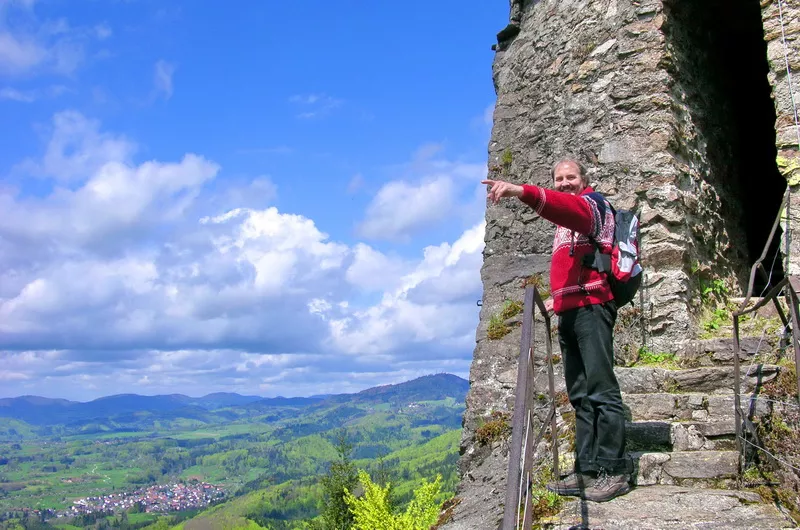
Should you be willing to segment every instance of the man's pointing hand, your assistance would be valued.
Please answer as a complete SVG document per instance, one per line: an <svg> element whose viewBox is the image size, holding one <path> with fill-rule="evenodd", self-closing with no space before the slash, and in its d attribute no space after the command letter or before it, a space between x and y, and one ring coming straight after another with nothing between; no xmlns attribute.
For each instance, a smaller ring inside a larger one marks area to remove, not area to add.
<svg viewBox="0 0 800 530"><path fill-rule="evenodd" d="M521 197L523 194L523 190L522 186L503 181L495 180L486 180L482 180L481 183L491 186L487 196L496 205L502 197Z"/></svg>

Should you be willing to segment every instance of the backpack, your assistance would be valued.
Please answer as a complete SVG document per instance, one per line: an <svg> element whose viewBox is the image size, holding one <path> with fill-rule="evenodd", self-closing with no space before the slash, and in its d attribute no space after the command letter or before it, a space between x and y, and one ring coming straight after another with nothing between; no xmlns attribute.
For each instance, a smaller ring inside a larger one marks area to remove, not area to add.
<svg viewBox="0 0 800 530"><path fill-rule="evenodd" d="M585 265L607 274L608 282L618 307L631 303L641 284L643 270L639 262L639 220L634 212L627 210L616 210L612 208L615 218L615 229L611 255L602 253L596 241L590 237L596 248L595 253L585 257Z"/></svg>

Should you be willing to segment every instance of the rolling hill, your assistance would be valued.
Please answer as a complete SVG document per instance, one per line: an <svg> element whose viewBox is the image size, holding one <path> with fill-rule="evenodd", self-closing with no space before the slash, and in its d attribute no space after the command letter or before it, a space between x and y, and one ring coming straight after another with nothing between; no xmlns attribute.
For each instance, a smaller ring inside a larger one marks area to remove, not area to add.
<svg viewBox="0 0 800 530"><path fill-rule="evenodd" d="M263 398L233 394L213 394L197 398L178 395L158 396L119 395L83 403L29 396L3 400L0 415L0 513L9 508L42 507L57 510L70 506L74 498L132 490L147 484L161 484L179 480L200 480L221 485L233 497L230 514L224 505L216 508L225 520L228 516L276 528L314 517L319 509L319 479L336 456L337 437L345 435L353 447L351 456L359 466L373 473L386 471L396 485L397 502L406 502L415 486L441 473L445 493L455 488L459 438L468 382L450 374L436 374L401 383L368 389L358 393L294 398ZM185 528L202 527L203 521L187 524ZM246 499L260 499L256 506Z"/></svg>

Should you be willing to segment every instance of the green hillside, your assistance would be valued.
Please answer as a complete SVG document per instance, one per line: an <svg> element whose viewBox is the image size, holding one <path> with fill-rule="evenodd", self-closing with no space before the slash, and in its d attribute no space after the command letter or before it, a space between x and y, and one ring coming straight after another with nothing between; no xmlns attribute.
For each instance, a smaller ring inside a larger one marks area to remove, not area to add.
<svg viewBox="0 0 800 530"><path fill-rule="evenodd" d="M307 526L316 515L321 492L316 477L308 477L258 489L207 510L195 517L171 528L186 530L237 529L261 528L278 529L312 528ZM443 476L441 502L453 495L457 482L456 463L461 432L455 429L419 445L411 445L385 455L381 462L371 459L361 459L354 462L359 468L367 470L373 477L384 474L392 485L393 499L399 510L411 499L412 492L425 480L432 481L438 473Z"/></svg>
<svg viewBox="0 0 800 530"><path fill-rule="evenodd" d="M221 486L232 500L213 508L229 518L240 518L274 528L291 528L318 515L321 496L319 481L335 458L337 438L342 433L352 446L351 458L362 469L393 484L393 499L400 505L408 501L415 486L442 474L443 495L454 490L459 436L467 385L465 380L442 374L354 394L311 398L259 400L220 395L209 401L225 407L203 412L209 415L202 420L167 416L186 412L186 407L168 408L185 400L172 395L155 412L130 409L155 400L132 399L123 418L94 418L72 423L33 425L8 417L0 418L0 529L9 526L16 510L47 510L45 518L65 512L77 499L129 492L151 485L198 481ZM23 412L28 415L35 406L70 408L75 404L25 398ZM87 528L90 523L61 518L58 523ZM132 525L129 518L126 528L142 527L146 521ZM13 403L6 402L6 413L13 413Z"/></svg>

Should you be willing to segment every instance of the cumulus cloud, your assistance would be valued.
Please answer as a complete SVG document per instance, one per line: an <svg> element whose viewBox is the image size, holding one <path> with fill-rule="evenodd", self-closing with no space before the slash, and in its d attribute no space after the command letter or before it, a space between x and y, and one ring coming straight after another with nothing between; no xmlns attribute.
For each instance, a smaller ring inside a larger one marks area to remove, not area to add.
<svg viewBox="0 0 800 530"><path fill-rule="evenodd" d="M401 176L388 182L381 187L367 208L365 217L356 230L360 236L368 239L406 242L417 233L428 231L442 221L456 216L471 223L482 213L483 202L477 208L472 198L475 186L486 173L485 165L451 160L440 156L444 148L441 144L429 143L423 145L413 153L409 162L389 169Z"/></svg>
<svg viewBox="0 0 800 530"><path fill-rule="evenodd" d="M442 219L448 215L454 203L454 185L449 177L443 176L438 178L415 185L404 181L392 181L382 187L367 209L366 218L359 227L359 235L372 239L397 240L408 240L409 236Z"/></svg>
<svg viewBox="0 0 800 530"><path fill-rule="evenodd" d="M57 113L53 118L50 130L51 134L46 147L46 151L41 160L27 160L16 167L14 171L27 173L32 176L51 177L59 181L66 182L85 179L109 162L128 163L136 150L135 144L121 135L116 135L100 131L100 123L96 120L89 119L77 111L69 110Z"/></svg>
<svg viewBox="0 0 800 530"><path fill-rule="evenodd" d="M444 370L466 375L473 346L480 286L479 273L484 225L473 225L454 242L429 246L419 255L394 256L363 243L345 244L330 237L311 218L283 211L268 203L277 191L268 176L237 182L231 189L214 182L221 168L198 154L185 153L172 160L137 162L134 142L103 130L99 123L73 111L56 115L42 157L17 167L20 172L30 171L51 185L50 192L31 194L12 189L0 190L0 364L2 395L31 393L83 398L118 392L180 392L196 394L198 389L293 395L351 391ZM261 193L264 203L250 200Z"/></svg>
<svg viewBox="0 0 800 530"><path fill-rule="evenodd" d="M362 290L380 292L385 290L389 291L395 287L409 267L408 263L401 258L388 256L363 243L357 243L353 250L353 259L346 271L345 278L350 284Z"/></svg>
<svg viewBox="0 0 800 530"><path fill-rule="evenodd" d="M468 309L480 295L481 285L478 273L484 242L485 222L468 229L453 245L446 243L425 248L422 260L411 270L399 278L395 289L386 291L380 303L360 310L329 319L332 343L341 350L354 354L364 353L379 354L397 352L399 348L408 348L409 343L414 345L414 355L423 355L434 340L440 349L439 354L446 358L448 351L457 357L462 356L473 340L477 311ZM381 265L381 257L369 256L368 261ZM432 292L427 292L434 284L441 284Z"/></svg>

